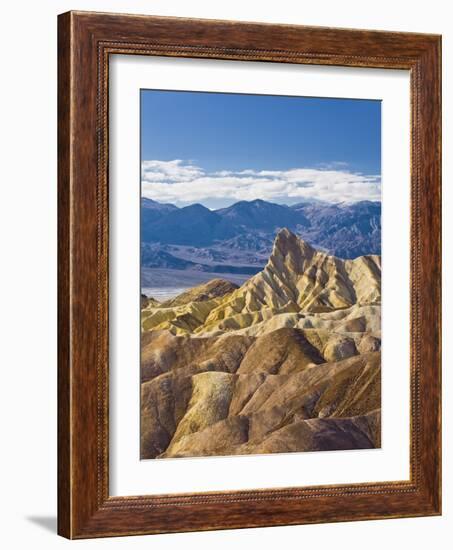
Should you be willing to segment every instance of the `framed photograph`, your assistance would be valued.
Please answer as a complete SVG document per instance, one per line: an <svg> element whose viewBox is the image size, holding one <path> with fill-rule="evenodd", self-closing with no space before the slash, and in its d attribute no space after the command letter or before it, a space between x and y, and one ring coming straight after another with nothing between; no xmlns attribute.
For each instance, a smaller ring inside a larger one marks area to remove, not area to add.
<svg viewBox="0 0 453 550"><path fill-rule="evenodd" d="M441 393L440 360L441 226L440 37L432 35L79 12L59 15L58 191L59 195L59 402L58 531L67 538L80 538L436 515L441 514Z"/></svg>

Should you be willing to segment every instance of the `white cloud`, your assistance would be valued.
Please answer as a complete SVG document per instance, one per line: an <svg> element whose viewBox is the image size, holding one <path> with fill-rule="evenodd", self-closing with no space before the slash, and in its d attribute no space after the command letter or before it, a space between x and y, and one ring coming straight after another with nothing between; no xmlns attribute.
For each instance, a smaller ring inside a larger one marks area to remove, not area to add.
<svg viewBox="0 0 453 550"><path fill-rule="evenodd" d="M168 183L173 181L176 182L190 181L197 177L202 176L204 172L199 168L188 163L184 164L182 160L176 159L177 160L168 161L148 160L142 162L142 180L146 182L158 182L165 181Z"/></svg>
<svg viewBox="0 0 453 550"><path fill-rule="evenodd" d="M170 202L183 205L199 202L207 205L214 204L220 205L229 204L241 200L253 200L258 198L279 203L294 203L306 199L313 199L336 203L341 202L354 202L362 200L381 200L381 181L380 176L349 172L343 164L335 168L297 168L286 170L242 170L237 172L228 170L209 172L193 164L178 159L170 161L147 160L142 162L142 195L160 202Z"/></svg>

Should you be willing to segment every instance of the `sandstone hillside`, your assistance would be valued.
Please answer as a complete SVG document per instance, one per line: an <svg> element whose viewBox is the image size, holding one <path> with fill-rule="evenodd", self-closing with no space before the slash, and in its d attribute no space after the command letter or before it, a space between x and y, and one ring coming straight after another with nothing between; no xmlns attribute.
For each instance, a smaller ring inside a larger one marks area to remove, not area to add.
<svg viewBox="0 0 453 550"><path fill-rule="evenodd" d="M228 292L211 292L207 284L197 288L196 293L204 294L206 298L201 305L199 300L188 301L185 297L161 304L151 304L143 310L143 330L165 330L178 334L186 332L199 334L242 329L284 314L294 314L286 321L296 326L302 315L315 317L319 314L345 310L353 307L357 309L380 304L380 256L365 256L350 260L343 260L315 250L307 243L288 230L283 228L277 235L271 256L263 271L252 277L238 289L229 288L227 281L216 280L215 284Z"/></svg>
<svg viewBox="0 0 453 550"><path fill-rule="evenodd" d="M316 250L288 230L284 229L277 234L271 255L264 269L239 287L218 278L159 305L154 301L144 302L142 310L141 377L141 458L154 458L375 448L380 446L380 277L380 256L365 256L350 260L343 260Z"/></svg>

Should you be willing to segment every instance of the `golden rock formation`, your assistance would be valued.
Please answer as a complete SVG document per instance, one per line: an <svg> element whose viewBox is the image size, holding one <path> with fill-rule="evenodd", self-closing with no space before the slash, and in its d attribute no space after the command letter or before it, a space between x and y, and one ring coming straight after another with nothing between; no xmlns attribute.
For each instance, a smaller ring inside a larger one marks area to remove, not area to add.
<svg viewBox="0 0 453 550"><path fill-rule="evenodd" d="M252 277L239 288L219 278L196 287L167 302L144 301L142 310L141 419L141 458L153 458L372 448L380 447L380 334L381 269L379 256L366 256L351 260L343 260L316 250L288 230L283 228L277 235L271 256L263 271Z"/></svg>

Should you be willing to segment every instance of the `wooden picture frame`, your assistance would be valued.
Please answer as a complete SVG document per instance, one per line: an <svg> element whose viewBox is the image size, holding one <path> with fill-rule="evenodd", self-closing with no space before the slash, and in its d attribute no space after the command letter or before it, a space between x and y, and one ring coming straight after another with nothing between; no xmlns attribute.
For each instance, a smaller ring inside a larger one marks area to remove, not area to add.
<svg viewBox="0 0 453 550"><path fill-rule="evenodd" d="M440 80L441 38L436 35L340 29L81 12L71 12L58 16L59 73L58 80L58 256L59 329L58 362L58 533L68 538L80 538L251 527L436 515L441 514L441 318L441 84ZM411 374L410 481L171 495L120 497L109 496L109 442L108 242L108 110L109 58L110 54L204 58L410 70L411 102Z"/></svg>

